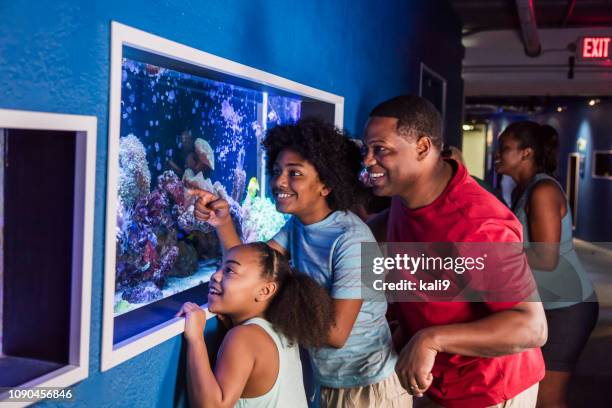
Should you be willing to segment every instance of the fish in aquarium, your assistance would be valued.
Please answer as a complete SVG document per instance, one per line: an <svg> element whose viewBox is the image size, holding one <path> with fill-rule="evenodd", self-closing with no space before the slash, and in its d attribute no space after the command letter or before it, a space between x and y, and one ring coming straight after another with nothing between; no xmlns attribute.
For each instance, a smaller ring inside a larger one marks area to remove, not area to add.
<svg viewBox="0 0 612 408"><path fill-rule="evenodd" d="M119 315L208 281L220 263L222 252L214 230L209 224L196 220L193 214L195 197L189 195L189 188L198 187L225 199L230 203L230 214L243 241L268 240L286 223L286 216L277 212L274 203L260 192L259 180L263 166L258 150L263 130L282 123L296 122L300 117L301 100L282 95L265 95L259 91L125 57L122 64L121 135L119 146L119 173L117 197L115 315Z"/></svg>

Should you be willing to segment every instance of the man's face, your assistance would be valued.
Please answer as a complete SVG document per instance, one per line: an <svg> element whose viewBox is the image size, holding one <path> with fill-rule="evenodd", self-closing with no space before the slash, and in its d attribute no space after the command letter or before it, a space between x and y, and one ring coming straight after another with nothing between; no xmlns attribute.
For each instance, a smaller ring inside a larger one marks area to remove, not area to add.
<svg viewBox="0 0 612 408"><path fill-rule="evenodd" d="M417 152L416 137L400 135L397 130L397 119L385 117L371 117L366 125L363 152L363 162L367 169L374 194L378 196L388 196L399 195L415 179L419 172L419 162Z"/></svg>

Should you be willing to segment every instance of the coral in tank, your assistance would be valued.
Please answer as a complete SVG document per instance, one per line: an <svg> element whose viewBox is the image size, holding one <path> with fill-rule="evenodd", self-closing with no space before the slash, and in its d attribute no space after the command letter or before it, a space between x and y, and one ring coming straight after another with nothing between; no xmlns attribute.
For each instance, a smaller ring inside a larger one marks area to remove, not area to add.
<svg viewBox="0 0 612 408"><path fill-rule="evenodd" d="M177 246L178 250L178 256L173 266L168 275L174 277L184 277L192 275L198 266L198 252L194 246L184 241L180 241Z"/></svg>
<svg viewBox="0 0 612 408"><path fill-rule="evenodd" d="M256 195L259 188L256 178L252 177L249 183L247 195L241 207L241 213L243 221L241 227L242 237L245 242L262 241L269 241L280 229L289 217L276 211L275 205L269 198Z"/></svg>
<svg viewBox="0 0 612 408"><path fill-rule="evenodd" d="M209 143L203 139L199 138L195 140L194 146L196 154L200 162L201 162L212 170L216 169L215 168L214 153Z"/></svg>
<svg viewBox="0 0 612 408"><path fill-rule="evenodd" d="M185 189L183 184L172 171L168 171L158 176L156 188L148 194L144 195L137 201L132 209L126 209L122 202L118 209L117 222L118 247L117 260L117 287L124 290L121 299L134 303L134 299L152 299L159 294L161 298L161 290L165 285L167 276L173 268L179 254L178 239L178 232L176 228L176 219L186 212L185 201ZM160 291L154 291L150 285L143 283L153 283ZM137 294L141 290L147 292L141 297ZM183 275L187 274L183 267ZM194 267L191 273L196 272Z"/></svg>
<svg viewBox="0 0 612 408"><path fill-rule="evenodd" d="M118 193L124 204L128 207L134 204L137 199L143 195L148 193L150 189L151 176L146 157L145 147L135 135L131 134L120 139L119 150L119 178Z"/></svg>
<svg viewBox="0 0 612 408"><path fill-rule="evenodd" d="M239 151L238 158L236 167L234 170L234 174L232 187L231 194L232 199L236 202L241 202L243 196L245 192L246 178L246 173L244 169L244 161L245 151L243 148Z"/></svg>
<svg viewBox="0 0 612 408"><path fill-rule="evenodd" d="M201 172L196 175L188 168L181 181L173 171L168 170L158 176L155 189L149 193L141 196L131 208L127 207L120 198L117 214L117 263L116 284L120 295L117 301L116 313L123 313L132 309L122 301L131 304L146 304L164 297L164 290L172 290L168 288L169 278L186 278L193 275L198 271L200 264L199 259L211 259L204 256L200 258L197 247L204 248L216 258L220 256L217 239L212 228L208 223L196 220L193 213L195 197L190 194L188 189L196 187L208 191L229 201L231 215L239 229L242 222L242 210L239 204L232 200L221 183L205 179ZM208 245L194 243L197 237L208 241ZM171 281L175 285L181 286L181 282ZM194 235L197 231L202 235Z"/></svg>

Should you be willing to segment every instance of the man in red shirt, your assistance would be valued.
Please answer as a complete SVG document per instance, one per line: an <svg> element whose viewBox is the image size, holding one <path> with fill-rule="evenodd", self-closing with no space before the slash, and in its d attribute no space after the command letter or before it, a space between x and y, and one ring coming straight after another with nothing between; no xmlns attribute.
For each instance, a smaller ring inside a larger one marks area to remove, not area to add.
<svg viewBox="0 0 612 408"><path fill-rule="evenodd" d="M547 335L546 319L540 302L527 300L536 288L526 283L518 291L522 297L513 301L469 302L465 301L392 303L390 310L400 324L393 337L401 352L396 369L404 387L417 397L427 394L427 398L415 401L415 406L446 407L450 408L504 406L510 402L521 407L535 407L538 383L544 377L544 364L539 347L545 343ZM427 101L417 96L400 96L380 104L371 112L365 133L364 163L368 170L370 182L376 195L392 197L391 208L373 220L372 227L379 240L390 242L492 242L522 243L522 227L511 211L476 183L461 164L441 157L442 121L438 111ZM525 269L517 268L515 282L532 282L524 277Z"/></svg>

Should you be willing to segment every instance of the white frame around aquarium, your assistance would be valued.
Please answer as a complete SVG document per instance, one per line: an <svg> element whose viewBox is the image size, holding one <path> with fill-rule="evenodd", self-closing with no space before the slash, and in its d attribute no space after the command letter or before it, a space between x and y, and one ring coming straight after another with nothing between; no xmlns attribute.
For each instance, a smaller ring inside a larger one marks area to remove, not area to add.
<svg viewBox="0 0 612 408"><path fill-rule="evenodd" d="M105 371L145 351L182 333L184 329L183 318L174 318L117 344L113 344L116 255L115 242L117 195L119 139L120 139L120 117L122 62L122 46L127 46L160 55L193 65L212 70L272 87L283 91L333 104L335 108L335 126L343 128L344 97L323 91L199 50L113 21L111 25L111 50L108 159L105 254L105 266L101 371Z"/></svg>
<svg viewBox="0 0 612 408"><path fill-rule="evenodd" d="M24 129L65 131L76 132L75 189L74 197L72 265L69 364L56 370L21 385L17 388L25 389L36 387L51 387L66 388L88 377L89 363L91 298L91 289L93 258L93 240L95 197L95 174L97 118L92 116L61 114L0 109L0 129ZM37 401L11 403L10 407L25 407ZM0 395L0 401L6 401L9 392Z"/></svg>
<svg viewBox="0 0 612 408"><path fill-rule="evenodd" d="M566 193L568 196L568 200L570 200L569 194L570 190L570 184L572 176L576 177L575 178L575 190L573 206L574 209L572 213L572 223L573 221L572 229L575 230L577 226L578 210L580 195L580 172L581 160L585 160L580 153L576 152L572 152L568 154L567 163L566 189ZM571 162L574 157L577 161L575 170L573 176L571 173Z"/></svg>

